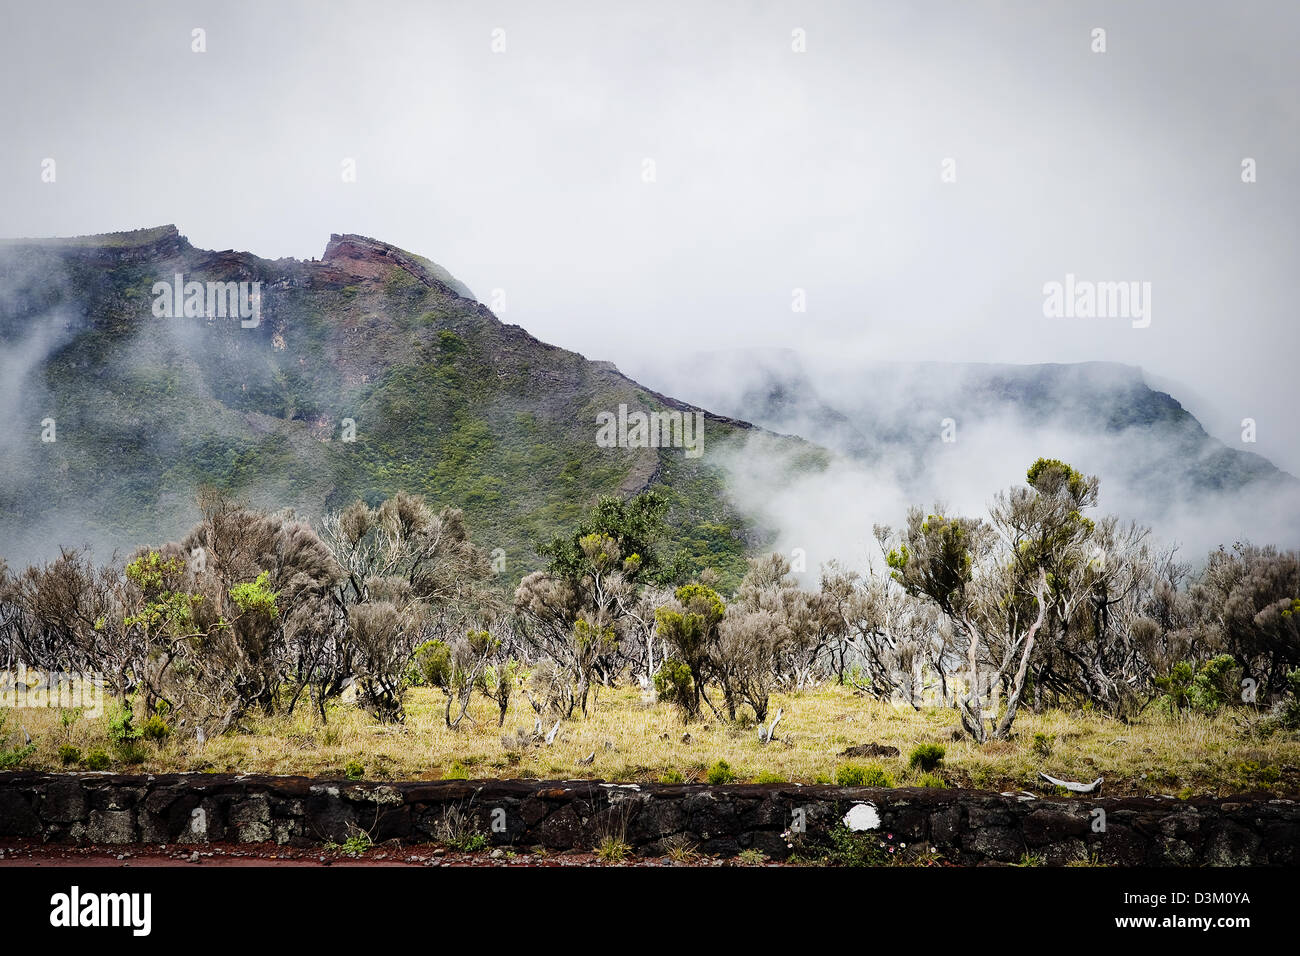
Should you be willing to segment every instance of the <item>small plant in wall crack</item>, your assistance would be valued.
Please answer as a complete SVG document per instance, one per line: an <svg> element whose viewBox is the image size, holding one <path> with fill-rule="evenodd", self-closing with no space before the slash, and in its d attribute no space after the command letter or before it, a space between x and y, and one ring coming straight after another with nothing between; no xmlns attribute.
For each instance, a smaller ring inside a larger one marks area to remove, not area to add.
<svg viewBox="0 0 1300 956"><path fill-rule="evenodd" d="M349 836L340 844L333 841L327 842L323 847L328 851L338 853L356 858L362 857L373 845L369 833L354 826Z"/></svg>

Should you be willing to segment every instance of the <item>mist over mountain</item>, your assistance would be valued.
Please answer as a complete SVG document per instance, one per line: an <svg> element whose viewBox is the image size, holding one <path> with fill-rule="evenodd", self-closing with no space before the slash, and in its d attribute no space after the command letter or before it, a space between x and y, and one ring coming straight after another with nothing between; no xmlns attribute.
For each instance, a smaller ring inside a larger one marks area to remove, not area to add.
<svg viewBox="0 0 1300 956"><path fill-rule="evenodd" d="M676 347L647 352L631 379L613 366L544 343L496 318L454 275L422 256L359 235L333 235L320 260L265 259L249 253L196 249L172 226L72 239L8 241L0 245L0 407L11 434L0 470L0 555L13 563L51 558L61 546L91 545L100 557L179 536L198 516L193 498L200 486L213 485L269 509L287 507L312 520L359 497L373 503L402 489L466 511L477 539L489 549L501 548L512 576L537 566L536 544L570 525L600 494L629 495L653 486L669 495L676 544L733 579L755 548L803 549L809 575L830 558L861 566L875 558L874 523L899 524L909 505L942 502L967 514L982 514L994 492L1023 481L1026 466L1039 456L1058 457L1102 478L1101 508L1152 526L1158 539L1181 542L1187 560L1242 538L1290 546L1300 542L1300 483L1257 454L1220 443L1173 396L1148 386L1140 369L1120 364L1028 365L862 362L815 358L788 350L737 350L683 355ZM707 446L699 458L672 447L601 447L596 422L623 410L703 416Z"/></svg>
<svg viewBox="0 0 1300 956"><path fill-rule="evenodd" d="M288 507L311 519L360 497L373 504L399 490L424 494L434 505L464 508L477 541L488 550L500 548L512 578L536 565L535 543L569 527L601 494L632 494L655 485L668 495L678 545L729 573L743 569L743 553L762 535L730 502L715 453L751 429L644 388L607 364L540 342L517 326L503 324L448 272L420 256L362 236L333 235L320 260L265 259L249 253L196 249L172 226L67 240L11 241L0 246L0 410L9 432L0 471L0 555L12 563L53 557L61 546L91 545L99 557L176 537L196 520L195 490L209 484L270 509ZM600 447L596 417L621 409L700 418L705 427L704 455L692 458L683 447Z"/></svg>
<svg viewBox="0 0 1300 956"><path fill-rule="evenodd" d="M666 361L648 360L630 371L640 379L670 393L780 433L797 434L844 456L809 487L791 488L738 464L731 475L742 500L764 511L783 531L784 546L869 557L872 523L898 524L908 505L942 502L966 514L983 514L993 493L1024 481L1026 467L1040 456L1060 458L1101 479L1101 509L1152 527L1156 539L1181 544L1183 560L1198 561L1211 548L1243 539L1289 546L1300 544L1300 482L1242 444L1234 449L1212 437L1175 397L1151 387L1139 367L1107 362L1032 365L857 361L777 349L736 349L695 354Z"/></svg>

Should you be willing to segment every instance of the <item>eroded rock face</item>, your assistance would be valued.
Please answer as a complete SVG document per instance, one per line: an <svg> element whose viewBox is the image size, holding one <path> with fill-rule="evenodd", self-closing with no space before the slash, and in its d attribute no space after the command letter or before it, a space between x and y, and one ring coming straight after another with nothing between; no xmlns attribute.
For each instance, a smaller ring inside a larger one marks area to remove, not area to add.
<svg viewBox="0 0 1300 956"><path fill-rule="evenodd" d="M474 299L469 289L439 266L382 241L354 234L332 234L321 261L341 269L348 275L359 278L385 278L394 266L400 267L425 286L439 286L464 298Z"/></svg>
<svg viewBox="0 0 1300 956"><path fill-rule="evenodd" d="M966 864L1013 863L1030 854L1051 866L1091 860L1114 865L1192 866L1295 865L1300 838L1300 802L1279 799L1053 798L1029 800L978 791L773 785L618 785L592 781L426 781L377 784L300 778L186 774L136 776L20 773L0 774L0 837L83 844L265 842L304 846L343 841L363 830L374 840L432 841L444 816L453 810L493 844L588 850L613 835L643 854L658 854L675 841L686 840L707 853L730 855L752 848L780 860L801 843L824 845L832 828L871 822L862 832L941 854L945 859Z"/></svg>

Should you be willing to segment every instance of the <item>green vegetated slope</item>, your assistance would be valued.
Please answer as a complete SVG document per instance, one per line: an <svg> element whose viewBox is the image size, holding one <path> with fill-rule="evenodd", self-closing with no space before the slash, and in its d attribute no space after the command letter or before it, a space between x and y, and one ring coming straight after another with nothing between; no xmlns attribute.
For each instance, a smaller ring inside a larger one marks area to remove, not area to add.
<svg viewBox="0 0 1300 956"><path fill-rule="evenodd" d="M511 579L537 565L532 545L568 527L602 494L632 494L654 485L669 496L675 542L731 578L743 569L743 555L766 536L730 504L715 454L729 447L793 441L760 434L744 423L707 414L703 458L686 458L682 448L601 448L595 441L597 412L691 408L642 387L608 365L538 341L518 327L502 324L444 270L419 257L363 237L335 236L321 261L265 260L249 254L196 250L172 227L64 241L10 242L0 247L0 333L6 383L0 405L12 433L6 462L0 466L0 555L11 560L51 556L60 544L123 549L176 536L196 518L193 494L200 484L216 485L266 507L290 507L311 518L360 497L373 503L399 490L424 494L435 504L463 507L482 546L505 549ZM153 285L180 272L187 281L262 281L260 324L249 329L232 317L159 318L153 314ZM54 419L55 442L42 441L42 421ZM820 453L805 445L804 466L819 467Z"/></svg>

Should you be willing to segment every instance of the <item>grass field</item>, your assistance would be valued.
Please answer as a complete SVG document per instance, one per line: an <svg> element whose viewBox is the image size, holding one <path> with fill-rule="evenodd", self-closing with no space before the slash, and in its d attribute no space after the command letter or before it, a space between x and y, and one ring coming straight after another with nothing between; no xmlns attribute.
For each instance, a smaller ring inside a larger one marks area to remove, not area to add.
<svg viewBox="0 0 1300 956"><path fill-rule="evenodd" d="M1294 793L1300 791L1300 734L1257 734L1252 711L1180 718L1151 714L1126 725L1092 711L1020 713L1013 738L977 746L967 738L952 740L957 715L949 709L914 711L877 702L843 687L831 686L801 693L776 695L771 707L785 710L774 742L761 745L753 724L726 725L714 719L685 726L670 705L645 703L636 688L602 689L590 715L563 723L554 743L507 750L501 736L534 725L534 714L523 699L513 704L504 727L498 728L495 705L477 697L458 731L443 725L441 693L423 688L411 689L404 725L382 726L354 705L335 704L325 724L304 709L293 717L250 718L242 729L200 745L192 734L174 733L160 740L142 740L127 757L109 743L109 717L65 719L54 709L11 710L0 748L22 743L20 725L32 735L35 750L21 759L21 768L51 770L99 768L125 772L246 772L383 779L498 778L591 778L629 782L853 782L855 770L877 768L895 786L941 786L1046 792L1055 789L1037 776L1040 769L1057 777L1088 782L1103 775L1107 795L1163 794L1177 796L1250 792ZM920 744L942 744L946 756L931 774L909 767L909 754ZM867 742L896 747L899 757L857 759L839 756L846 748Z"/></svg>

